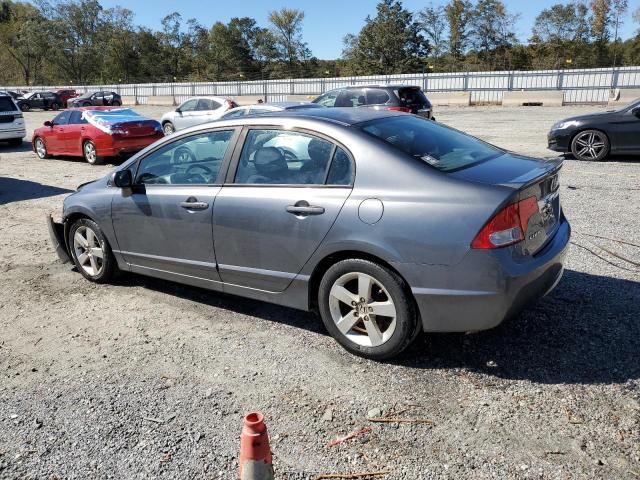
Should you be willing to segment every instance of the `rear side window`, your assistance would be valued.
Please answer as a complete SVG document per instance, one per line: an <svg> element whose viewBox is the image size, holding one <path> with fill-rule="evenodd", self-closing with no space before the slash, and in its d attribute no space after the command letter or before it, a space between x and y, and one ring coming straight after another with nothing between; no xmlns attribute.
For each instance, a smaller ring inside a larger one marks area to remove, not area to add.
<svg viewBox="0 0 640 480"><path fill-rule="evenodd" d="M453 129L441 125L427 119L412 115L404 115L379 119L361 124L360 128L365 132L380 139L406 153L444 172L456 170L502 155L503 151L480 140Z"/></svg>
<svg viewBox="0 0 640 480"><path fill-rule="evenodd" d="M329 185L351 185L353 181L354 166L350 156L340 147L336 147L331 166L328 173L326 184Z"/></svg>
<svg viewBox="0 0 640 480"><path fill-rule="evenodd" d="M70 118L68 123L71 125L72 124L86 124L88 123L86 119L82 118L82 112L80 111L72 111L71 114Z"/></svg>
<svg viewBox="0 0 640 480"><path fill-rule="evenodd" d="M334 107L338 96L340 92L339 90L335 90L326 93L317 98L313 103L327 107Z"/></svg>
<svg viewBox="0 0 640 480"><path fill-rule="evenodd" d="M379 89L369 89L367 92L367 104L373 105L377 105L386 104L390 99L389 95L385 90Z"/></svg>
<svg viewBox="0 0 640 480"><path fill-rule="evenodd" d="M429 104L428 100L424 93L418 88L402 88L397 91L397 94L402 104L409 106L415 107L419 107L428 106Z"/></svg>
<svg viewBox="0 0 640 480"><path fill-rule="evenodd" d="M364 89L347 89L342 91L336 100L335 107L356 107L361 106L366 104L366 100L365 93Z"/></svg>
<svg viewBox="0 0 640 480"><path fill-rule="evenodd" d="M12 99L8 97L0 97L0 112L13 112L18 110L15 105Z"/></svg>
<svg viewBox="0 0 640 480"><path fill-rule="evenodd" d="M219 108L220 104L210 99L199 99L197 105L196 110L200 111L204 111L215 110Z"/></svg>

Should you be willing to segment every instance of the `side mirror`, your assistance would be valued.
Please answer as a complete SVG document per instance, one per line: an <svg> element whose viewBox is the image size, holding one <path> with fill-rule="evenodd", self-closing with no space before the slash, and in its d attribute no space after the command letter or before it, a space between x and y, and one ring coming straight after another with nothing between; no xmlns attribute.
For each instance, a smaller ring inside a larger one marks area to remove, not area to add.
<svg viewBox="0 0 640 480"><path fill-rule="evenodd" d="M45 121L44 124L44 126L49 127L53 127L54 125L55 124L51 121Z"/></svg>
<svg viewBox="0 0 640 480"><path fill-rule="evenodd" d="M176 108L175 112L179 114L180 115L182 115L182 112L180 108Z"/></svg>
<svg viewBox="0 0 640 480"><path fill-rule="evenodd" d="M631 110L631 113L635 116L639 118L640 118L640 106L638 107L636 107Z"/></svg>
<svg viewBox="0 0 640 480"><path fill-rule="evenodd" d="M113 177L113 182L116 187L121 188L131 188L133 185L133 180L131 172L128 168L124 170L116 171Z"/></svg>

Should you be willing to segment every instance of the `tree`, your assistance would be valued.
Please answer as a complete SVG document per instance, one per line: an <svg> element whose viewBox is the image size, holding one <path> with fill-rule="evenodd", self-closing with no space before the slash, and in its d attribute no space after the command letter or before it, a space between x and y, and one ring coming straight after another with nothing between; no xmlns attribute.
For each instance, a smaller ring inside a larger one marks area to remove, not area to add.
<svg viewBox="0 0 640 480"><path fill-rule="evenodd" d="M106 51L106 57L104 63L103 61L101 76L107 79L126 82L131 80L137 69L139 57L136 51L136 32L133 23L133 12L128 9L120 7L115 7L104 11L104 25L101 34Z"/></svg>
<svg viewBox="0 0 640 480"><path fill-rule="evenodd" d="M517 42L515 34L513 29L517 16L510 14L505 5L501 0L479 0L475 7L470 21L472 29L471 36L471 43L481 58L493 68L496 64L498 58L505 58L504 54L506 50Z"/></svg>
<svg viewBox="0 0 640 480"><path fill-rule="evenodd" d="M402 3L398 0L382 0L377 6L377 15L372 19L369 15L365 20L365 25L357 36L347 36L344 40L345 47L344 55L354 73L369 74L381 74L404 73L420 70L424 65L423 60L430 50L429 42L420 34L421 26L413 17L412 13L402 7Z"/></svg>
<svg viewBox="0 0 640 480"><path fill-rule="evenodd" d="M172 12L164 17L161 22L162 29L158 34L159 43L163 53L165 72L165 78L168 77L168 80L172 81L178 77L183 78L188 74L190 69L188 63L183 61L185 52L182 47L185 47L185 35L182 31L182 17L180 13L176 12Z"/></svg>
<svg viewBox="0 0 640 480"><path fill-rule="evenodd" d="M446 51L447 44L446 37L447 21L444 7L431 5L423 9L418 15L419 21L422 29L430 43L431 47L431 52L434 58L439 59Z"/></svg>
<svg viewBox="0 0 640 480"><path fill-rule="evenodd" d="M469 25L472 15L472 5L470 1L466 0L451 0L451 2L445 6L445 12L449 28L448 43L449 47L449 51L456 63L468 49Z"/></svg>
<svg viewBox="0 0 640 480"><path fill-rule="evenodd" d="M36 80L45 60L48 49L48 25L45 19L36 8L29 4L23 3L13 4L5 1L0 8L0 44L11 58L19 65L24 82L27 86Z"/></svg>
<svg viewBox="0 0 640 480"><path fill-rule="evenodd" d="M609 40L610 36L611 4L611 0L591 0L590 6L592 11L592 22L591 26L593 38L596 43L603 44Z"/></svg>
<svg viewBox="0 0 640 480"><path fill-rule="evenodd" d="M296 62L310 57L310 52L307 45L303 40L302 33L302 24L305 15L302 10L283 8L278 11L273 11L269 13L269 21L272 26L272 32L275 42L275 46L280 60L286 62L288 66L289 72L293 72L293 67Z"/></svg>

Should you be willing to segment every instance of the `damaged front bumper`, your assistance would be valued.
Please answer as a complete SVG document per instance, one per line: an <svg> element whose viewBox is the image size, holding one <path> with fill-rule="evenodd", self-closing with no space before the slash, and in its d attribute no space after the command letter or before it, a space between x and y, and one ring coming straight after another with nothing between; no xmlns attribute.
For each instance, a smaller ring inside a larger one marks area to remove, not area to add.
<svg viewBox="0 0 640 480"><path fill-rule="evenodd" d="M65 236L65 231L64 224L62 223L55 222L51 214L47 214L46 217L50 238L59 259L64 263L70 262L70 258L66 247Z"/></svg>

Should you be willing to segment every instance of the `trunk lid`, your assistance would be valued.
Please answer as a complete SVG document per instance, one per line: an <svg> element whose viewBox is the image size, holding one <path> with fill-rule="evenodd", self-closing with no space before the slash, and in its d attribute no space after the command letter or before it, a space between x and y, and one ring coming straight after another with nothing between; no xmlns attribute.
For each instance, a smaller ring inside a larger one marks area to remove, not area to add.
<svg viewBox="0 0 640 480"><path fill-rule="evenodd" d="M524 233L524 240L513 247L523 256L533 255L542 249L558 228L561 216L561 207L559 195L559 173L563 160L559 158L546 160L527 157L511 154L505 154L449 174L454 177L469 181L511 188L515 191L508 204L524 200L534 196L539 210L529 218Z"/></svg>
<svg viewBox="0 0 640 480"><path fill-rule="evenodd" d="M113 130L122 130L128 132L125 136L128 138L144 137L154 135L162 128L156 120L138 120L132 121L120 122L112 126Z"/></svg>

